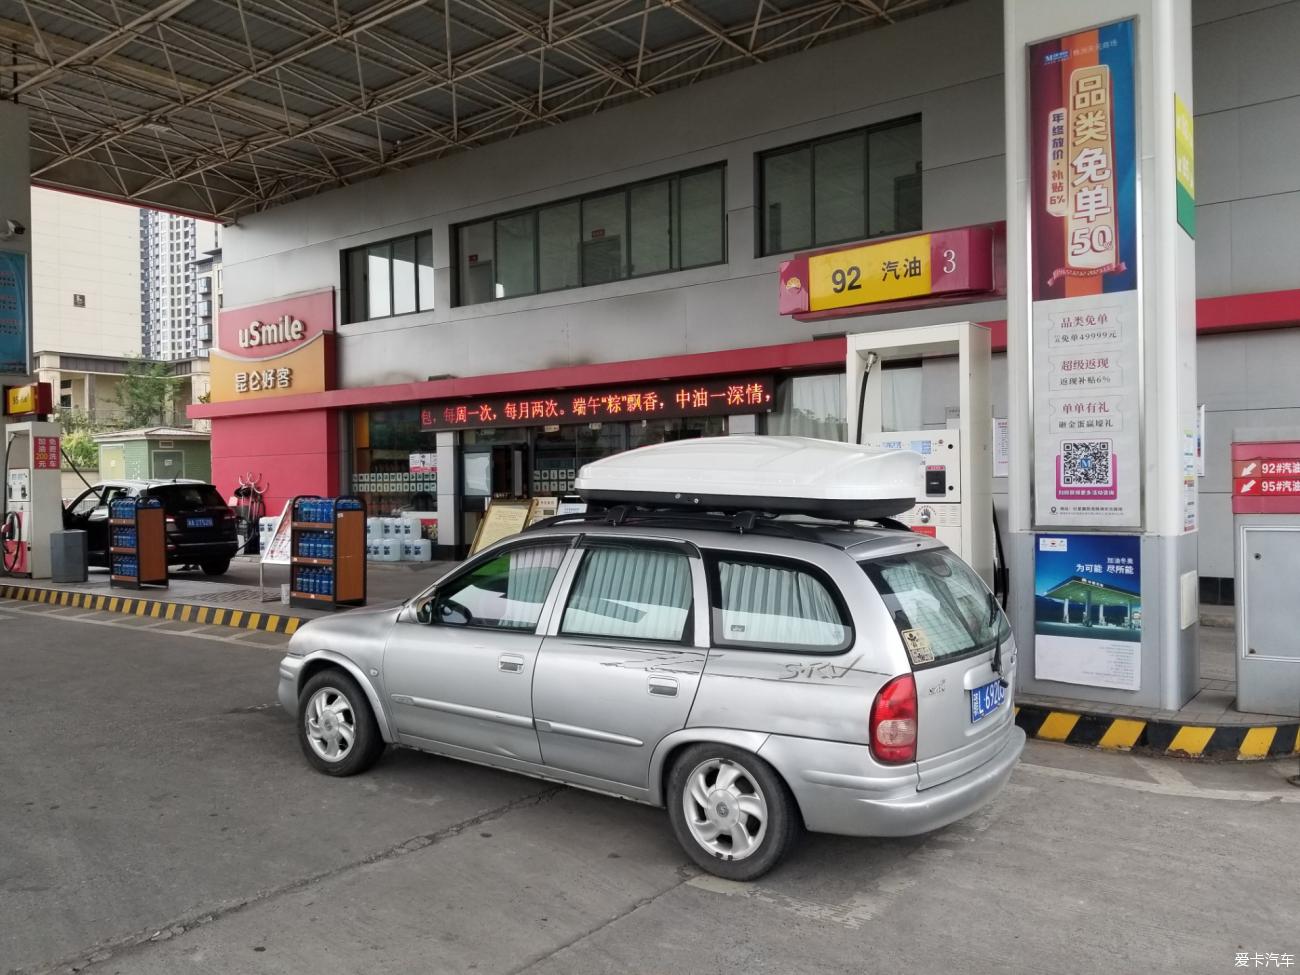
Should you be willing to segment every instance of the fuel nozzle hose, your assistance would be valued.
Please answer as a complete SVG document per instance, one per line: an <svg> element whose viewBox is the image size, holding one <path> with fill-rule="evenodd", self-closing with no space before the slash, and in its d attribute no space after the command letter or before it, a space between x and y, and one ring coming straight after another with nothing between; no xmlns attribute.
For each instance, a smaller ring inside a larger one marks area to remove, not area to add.
<svg viewBox="0 0 1300 975"><path fill-rule="evenodd" d="M8 478L10 453L15 439L15 435L9 435L7 439L4 455L4 489L0 493L0 574L11 577L16 573L20 560L21 521L17 513L8 511ZM13 542L12 551L6 543Z"/></svg>

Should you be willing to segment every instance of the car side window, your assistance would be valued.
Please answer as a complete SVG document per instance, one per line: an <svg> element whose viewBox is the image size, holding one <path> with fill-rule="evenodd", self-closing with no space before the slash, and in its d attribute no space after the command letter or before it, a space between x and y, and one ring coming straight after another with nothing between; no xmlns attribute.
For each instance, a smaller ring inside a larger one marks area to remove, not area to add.
<svg viewBox="0 0 1300 975"><path fill-rule="evenodd" d="M830 582L808 565L792 561L727 555L710 558L711 577L713 644L759 649L829 653L840 652L852 644L853 630Z"/></svg>
<svg viewBox="0 0 1300 975"><path fill-rule="evenodd" d="M478 627L531 633L536 628L543 606L569 546L565 543L527 546L511 549L481 563L437 590L433 605L432 622L438 625Z"/></svg>
<svg viewBox="0 0 1300 975"><path fill-rule="evenodd" d="M561 633L565 635L624 638L678 643L686 638L693 603L690 560L683 552L664 548L623 545L597 545L585 552L563 616Z"/></svg>
<svg viewBox="0 0 1300 975"><path fill-rule="evenodd" d="M70 510L70 514L74 517L84 517L90 514L101 503L99 494L96 490L90 489L76 500Z"/></svg>

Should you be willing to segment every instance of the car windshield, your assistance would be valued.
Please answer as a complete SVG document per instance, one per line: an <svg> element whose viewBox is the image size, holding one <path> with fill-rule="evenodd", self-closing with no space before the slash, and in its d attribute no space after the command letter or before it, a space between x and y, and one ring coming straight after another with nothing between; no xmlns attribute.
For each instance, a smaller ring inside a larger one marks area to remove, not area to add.
<svg viewBox="0 0 1300 975"><path fill-rule="evenodd" d="M172 484L150 488L149 494L162 500L165 511L170 513L194 511L215 507L225 507L225 502L213 486L204 484Z"/></svg>
<svg viewBox="0 0 1300 975"><path fill-rule="evenodd" d="M977 574L953 553L939 548L874 559L861 564L864 570L884 601L908 649L922 647L921 654L912 654L914 663L920 663L932 653L935 662L993 649L996 639L1005 638L1008 625L994 598Z"/></svg>

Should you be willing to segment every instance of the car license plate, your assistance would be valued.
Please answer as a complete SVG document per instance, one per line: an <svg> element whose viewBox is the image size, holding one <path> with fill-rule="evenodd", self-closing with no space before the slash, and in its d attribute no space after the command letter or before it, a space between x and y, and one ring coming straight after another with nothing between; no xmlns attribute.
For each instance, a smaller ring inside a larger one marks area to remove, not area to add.
<svg viewBox="0 0 1300 975"><path fill-rule="evenodd" d="M190 528L210 528L214 526L214 521L212 517L190 517L187 523Z"/></svg>
<svg viewBox="0 0 1300 975"><path fill-rule="evenodd" d="M1006 689L998 679L987 684L970 691L970 701L971 723L978 722L984 717L992 713L1006 700Z"/></svg>

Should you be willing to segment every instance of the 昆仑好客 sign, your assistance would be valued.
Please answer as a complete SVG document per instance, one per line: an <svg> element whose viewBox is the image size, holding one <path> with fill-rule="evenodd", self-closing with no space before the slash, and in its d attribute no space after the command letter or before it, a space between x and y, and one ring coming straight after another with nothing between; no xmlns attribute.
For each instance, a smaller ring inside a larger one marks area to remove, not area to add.
<svg viewBox="0 0 1300 975"><path fill-rule="evenodd" d="M1030 229L1034 525L1043 528L1140 528L1142 524L1141 391L1139 371L1140 328L1137 265L1136 143L1133 21L1122 21L1029 46L1031 224Z"/></svg>
<svg viewBox="0 0 1300 975"><path fill-rule="evenodd" d="M438 401L421 407L421 427L423 431L547 425L651 419L668 419L710 415L749 414L767 412L773 408L773 379L766 376L646 384L605 389L590 389Z"/></svg>
<svg viewBox="0 0 1300 975"><path fill-rule="evenodd" d="M212 402L228 402L324 391L333 387L335 366L333 291L329 289L244 308L223 310L219 319L218 346L209 353Z"/></svg>

